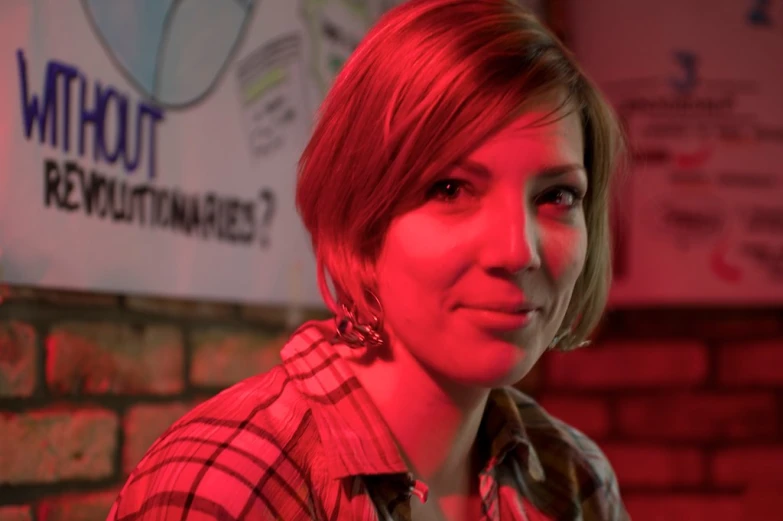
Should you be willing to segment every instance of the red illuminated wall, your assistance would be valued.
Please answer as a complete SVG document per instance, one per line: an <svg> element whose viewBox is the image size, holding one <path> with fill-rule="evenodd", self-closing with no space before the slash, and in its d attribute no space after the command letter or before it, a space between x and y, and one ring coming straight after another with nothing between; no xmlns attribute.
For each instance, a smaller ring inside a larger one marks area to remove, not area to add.
<svg viewBox="0 0 783 521"><path fill-rule="evenodd" d="M0 521L102 520L126 474L161 431L194 404L230 384L276 362L278 349L285 336L282 310L68 293L16 291L0 308ZM783 467L783 310L682 310L611 312L597 345L571 354L549 354L521 385L555 413L585 431L600 443L616 468L633 521L661 521L777 519L764 503L774 486L774 473ZM767 486L750 486L755 478ZM749 514L748 503L758 510Z"/></svg>
<svg viewBox="0 0 783 521"><path fill-rule="evenodd" d="M590 434L604 450L615 467L633 521L736 521L779 519L779 507L772 508L772 499L777 500L783 480L783 309L740 310L679 310L612 312L597 345L580 351L551 356L539 367L530 384L547 409Z"/></svg>

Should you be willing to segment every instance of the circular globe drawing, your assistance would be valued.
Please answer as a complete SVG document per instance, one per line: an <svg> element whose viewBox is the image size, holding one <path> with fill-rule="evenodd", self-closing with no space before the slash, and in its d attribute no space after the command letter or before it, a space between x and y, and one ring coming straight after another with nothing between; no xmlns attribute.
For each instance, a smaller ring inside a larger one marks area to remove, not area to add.
<svg viewBox="0 0 783 521"><path fill-rule="evenodd" d="M132 2L123 2L100 0L82 0L83 7L101 41L114 61L144 95L166 108L181 108L199 101L214 87L238 44L250 18L256 0L136 0Z"/></svg>

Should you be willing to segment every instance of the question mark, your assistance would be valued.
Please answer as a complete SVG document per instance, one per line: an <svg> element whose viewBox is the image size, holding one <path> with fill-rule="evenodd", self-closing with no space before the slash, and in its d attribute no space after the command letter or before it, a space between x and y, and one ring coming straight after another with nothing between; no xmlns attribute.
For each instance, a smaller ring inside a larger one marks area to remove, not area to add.
<svg viewBox="0 0 783 521"><path fill-rule="evenodd" d="M259 196L264 203L264 208L261 220L260 241L261 246L265 248L269 246L270 238L269 238L272 220L276 209L276 198L273 192L269 188L265 188L260 191Z"/></svg>

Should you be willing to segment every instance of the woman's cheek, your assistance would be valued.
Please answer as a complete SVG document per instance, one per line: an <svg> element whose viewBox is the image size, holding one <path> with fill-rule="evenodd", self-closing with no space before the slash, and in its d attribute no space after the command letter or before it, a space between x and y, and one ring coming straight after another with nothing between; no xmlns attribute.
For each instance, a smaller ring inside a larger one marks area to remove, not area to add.
<svg viewBox="0 0 783 521"><path fill-rule="evenodd" d="M565 282L571 280L575 281L582 270L585 261L587 241L586 230L584 226L566 226L558 225L544 231L541 238L542 246L542 261L554 280Z"/></svg>

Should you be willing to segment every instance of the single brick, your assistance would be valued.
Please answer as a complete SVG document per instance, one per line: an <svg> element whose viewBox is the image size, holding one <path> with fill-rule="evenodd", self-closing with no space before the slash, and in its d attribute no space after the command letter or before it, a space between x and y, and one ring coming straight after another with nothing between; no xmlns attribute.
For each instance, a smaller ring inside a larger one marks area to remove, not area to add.
<svg viewBox="0 0 783 521"><path fill-rule="evenodd" d="M539 398L540 405L550 414L562 420L581 431L589 437L598 438L604 437L608 433L610 422L608 406L606 402L600 399L571 397L549 397L545 395Z"/></svg>
<svg viewBox="0 0 783 521"><path fill-rule="evenodd" d="M126 302L126 307L131 310L144 312L159 315L182 317L213 318L223 318L233 316L236 308L234 305L211 302L171 299L136 297L127 297Z"/></svg>
<svg viewBox="0 0 783 521"><path fill-rule="evenodd" d="M32 514L30 506L7 506L5 507L0 507L0 521L32 521Z"/></svg>
<svg viewBox="0 0 783 521"><path fill-rule="evenodd" d="M183 336L176 327L163 325L149 325L136 327L121 323L104 323L72 322L57 324L52 330L46 342L46 376L49 387L58 393L69 394L87 393L92 394L171 394L180 392L183 388L184 357Z"/></svg>
<svg viewBox="0 0 783 521"><path fill-rule="evenodd" d="M672 495L654 494L646 495L634 494L624 496L624 502L633 521L751 521L743 516L744 510L743 498L738 495L696 495L684 494Z"/></svg>
<svg viewBox="0 0 783 521"><path fill-rule="evenodd" d="M712 468L712 476L716 484L724 486L743 486L756 481L783 484L783 445L740 447L725 449L717 452L714 456Z"/></svg>
<svg viewBox="0 0 783 521"><path fill-rule="evenodd" d="M762 480L758 480L751 482L745 490L743 501L745 507L743 520L757 521L768 519L776 519L774 513L780 513L780 492L783 487L783 480L779 479L783 476L778 475L777 481L766 482Z"/></svg>
<svg viewBox="0 0 783 521"><path fill-rule="evenodd" d="M211 328L194 331L192 338L193 350L190 374L191 383L198 386L215 387L226 387L251 376L267 371L280 361L279 352L288 339L288 334L274 336L262 333L240 330L217 328Z"/></svg>
<svg viewBox="0 0 783 521"><path fill-rule="evenodd" d="M663 308L652 310L621 310L624 333L636 337L669 338L695 338L706 340L746 339L750 337L770 336L783 333L783 328L778 311L774 309L717 309L713 308L697 309L684 309Z"/></svg>
<svg viewBox="0 0 783 521"><path fill-rule="evenodd" d="M123 468L126 475L139 463L145 453L156 440L167 428L191 409L193 405L181 404L170 404L168 405L139 405L129 409L123 421L125 436L125 444L123 448Z"/></svg>
<svg viewBox="0 0 783 521"><path fill-rule="evenodd" d="M119 492L113 489L112 491L100 492L81 495L70 495L46 499L41 502L38 509L38 521L105 521Z"/></svg>
<svg viewBox="0 0 783 521"><path fill-rule="evenodd" d="M612 465L618 477L621 487L631 486L650 487L663 487L694 486L702 484L706 477L706 458L702 451L695 448L684 448L645 444L613 444L601 444L602 449Z"/></svg>
<svg viewBox="0 0 783 521"><path fill-rule="evenodd" d="M284 327L287 323L287 318L291 311L286 306L256 305L245 305L240 308L240 313L242 318L249 321L257 321L269 325L280 327Z"/></svg>
<svg viewBox="0 0 783 521"><path fill-rule="evenodd" d="M302 322L313 320L325 320L334 316L326 308L311 308L291 309L285 306L244 305L240 309L241 318L253 322L257 322L269 325L283 327L291 327L290 320L291 315L299 315ZM293 327L298 327L299 323Z"/></svg>
<svg viewBox="0 0 783 521"><path fill-rule="evenodd" d="M0 414L0 430L3 434L3 442L0 446L0 484L18 484L51 483L72 479L84 479L93 480L107 477L112 474L119 421L115 414L109 411L92 409L69 411L39 411L20 414Z"/></svg>
<svg viewBox="0 0 783 521"><path fill-rule="evenodd" d="M75 291L46 291L43 300L49 303L61 306L78 306L101 307L116 307L119 303L119 299L117 295Z"/></svg>
<svg viewBox="0 0 783 521"><path fill-rule="evenodd" d="M565 353L553 352L548 362L548 381L551 386L563 388L623 388L647 388L696 385L704 381L708 371L708 358L706 348L702 343L693 341L629 342L608 341L600 345Z"/></svg>
<svg viewBox="0 0 783 521"><path fill-rule="evenodd" d="M718 352L718 379L724 385L772 385L783 386L783 338L773 341L772 340L750 343L741 343L721 347Z"/></svg>
<svg viewBox="0 0 783 521"><path fill-rule="evenodd" d="M117 295L81 291L44 289L34 287L14 286L6 290L6 299L10 302L37 302L62 306L67 306L112 307L117 305L119 301Z"/></svg>
<svg viewBox="0 0 783 521"><path fill-rule="evenodd" d="M773 393L755 393L727 395L671 393L659 396L626 398L619 400L617 412L621 431L627 435L643 439L690 440L774 438L779 435L779 410Z"/></svg>
<svg viewBox="0 0 783 521"><path fill-rule="evenodd" d="M36 366L37 362L36 335L34 328L28 324L16 321L0 322L0 397L23 396L29 396L34 392L36 384Z"/></svg>

